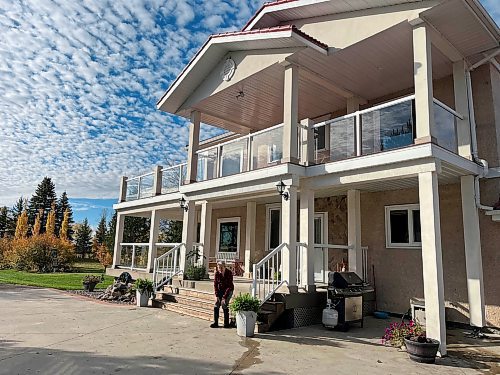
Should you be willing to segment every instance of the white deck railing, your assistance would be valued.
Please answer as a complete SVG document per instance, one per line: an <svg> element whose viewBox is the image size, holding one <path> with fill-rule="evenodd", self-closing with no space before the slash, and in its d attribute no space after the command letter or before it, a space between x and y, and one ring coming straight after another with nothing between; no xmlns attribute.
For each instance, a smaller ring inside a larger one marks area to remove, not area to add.
<svg viewBox="0 0 500 375"><path fill-rule="evenodd" d="M287 282L287 281L283 279L282 271L281 267L283 255L283 249L288 245L282 243L256 264L253 265L253 276L252 295L260 300L262 304L271 298L278 288Z"/></svg>
<svg viewBox="0 0 500 375"><path fill-rule="evenodd" d="M368 256L367 252L369 247L363 246L361 248L362 267L362 271L360 276L364 282L369 282L368 277L369 273L368 264ZM316 250L321 249L322 251L332 249L345 250L349 250L353 248L352 246L343 245L321 244L315 244L314 247ZM329 272L329 266L328 262L329 254L327 253L325 258L325 262L322 268L326 271L322 282L327 282L327 272Z"/></svg>
<svg viewBox="0 0 500 375"><path fill-rule="evenodd" d="M154 291L158 291L161 287L167 284L175 276L181 273L183 271L180 268L180 255L181 247L185 245L181 243L157 243L156 245L157 249L163 247L172 247L172 248L154 260L153 277Z"/></svg>
<svg viewBox="0 0 500 375"><path fill-rule="evenodd" d="M149 251L149 243L120 243L121 250L120 263L118 266L121 268L129 268L132 270L136 269L141 270L145 270L147 266Z"/></svg>

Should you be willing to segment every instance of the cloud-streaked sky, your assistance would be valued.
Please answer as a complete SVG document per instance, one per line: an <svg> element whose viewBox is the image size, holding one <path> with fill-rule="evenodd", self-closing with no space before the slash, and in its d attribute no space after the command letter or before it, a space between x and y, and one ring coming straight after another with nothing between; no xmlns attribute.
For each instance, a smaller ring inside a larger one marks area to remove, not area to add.
<svg viewBox="0 0 500 375"><path fill-rule="evenodd" d="M45 176L53 177L59 195L65 189L72 198L117 198L120 175L134 176L150 170L154 164L170 165L184 160L187 129L183 121L156 110L156 102L183 67L211 33L239 29L260 6L263 0L130 0L126 1L96 0L75 1L61 0L0 0L0 205L10 205L21 195L30 196L38 182ZM500 6L498 0L482 0L496 21L500 21ZM206 126L203 135L208 136L220 131Z"/></svg>

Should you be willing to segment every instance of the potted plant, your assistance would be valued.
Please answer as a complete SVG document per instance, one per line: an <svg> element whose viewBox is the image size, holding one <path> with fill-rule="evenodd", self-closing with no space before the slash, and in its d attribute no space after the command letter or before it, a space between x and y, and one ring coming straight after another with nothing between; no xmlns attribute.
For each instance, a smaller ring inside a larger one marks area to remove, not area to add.
<svg viewBox="0 0 500 375"><path fill-rule="evenodd" d="M136 298L137 306L142 307L147 307L148 305L149 298L150 298L153 292L153 284L151 280L138 278L135 282L136 296Z"/></svg>
<svg viewBox="0 0 500 375"><path fill-rule="evenodd" d="M405 345L410 358L414 361L422 363L435 363L435 359L440 345L439 341L432 339L426 337L425 332L415 335L409 335L404 338Z"/></svg>
<svg viewBox="0 0 500 375"><path fill-rule="evenodd" d="M96 285L103 281L103 276L89 275L83 276L82 283L85 291L93 292Z"/></svg>
<svg viewBox="0 0 500 375"><path fill-rule="evenodd" d="M230 304L230 308L232 312L236 314L237 334L243 337L252 337L254 334L255 326L257 318L257 314L260 308L260 300L247 293L234 297Z"/></svg>

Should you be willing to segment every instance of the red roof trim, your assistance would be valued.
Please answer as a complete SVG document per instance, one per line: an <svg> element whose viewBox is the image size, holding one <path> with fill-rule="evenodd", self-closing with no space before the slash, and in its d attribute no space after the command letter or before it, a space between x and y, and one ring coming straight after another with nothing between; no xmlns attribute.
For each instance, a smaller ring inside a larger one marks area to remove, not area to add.
<svg viewBox="0 0 500 375"><path fill-rule="evenodd" d="M278 1L264 3L261 7L249 20L244 26L242 30L245 30L261 12L266 8L287 3L295 2L299 0L276 0Z"/></svg>
<svg viewBox="0 0 500 375"><path fill-rule="evenodd" d="M192 64L197 57L210 41L211 39L228 37L231 36L236 36L258 34L265 34L275 32L287 31L291 31L296 34L315 44L324 50L328 49L328 45L325 44L298 29L293 25L285 25L283 26L279 26L267 28L251 30L247 31L238 31L228 32L216 34L211 35L180 73L177 77L172 83L167 90L158 101L157 104L158 106L170 90L176 83L185 72ZM281 0L281 2L295 1L297 0Z"/></svg>

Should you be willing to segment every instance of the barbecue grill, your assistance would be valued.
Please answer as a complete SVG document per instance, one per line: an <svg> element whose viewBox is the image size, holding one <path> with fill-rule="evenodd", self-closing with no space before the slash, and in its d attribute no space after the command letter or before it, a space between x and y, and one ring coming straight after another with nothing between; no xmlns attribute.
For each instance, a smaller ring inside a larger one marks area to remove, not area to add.
<svg viewBox="0 0 500 375"><path fill-rule="evenodd" d="M348 329L350 323L359 323L363 328L363 293L374 290L368 284L364 283L362 279L354 272L329 272L328 277L328 299L330 299L334 308L338 311L338 326L342 329Z"/></svg>

